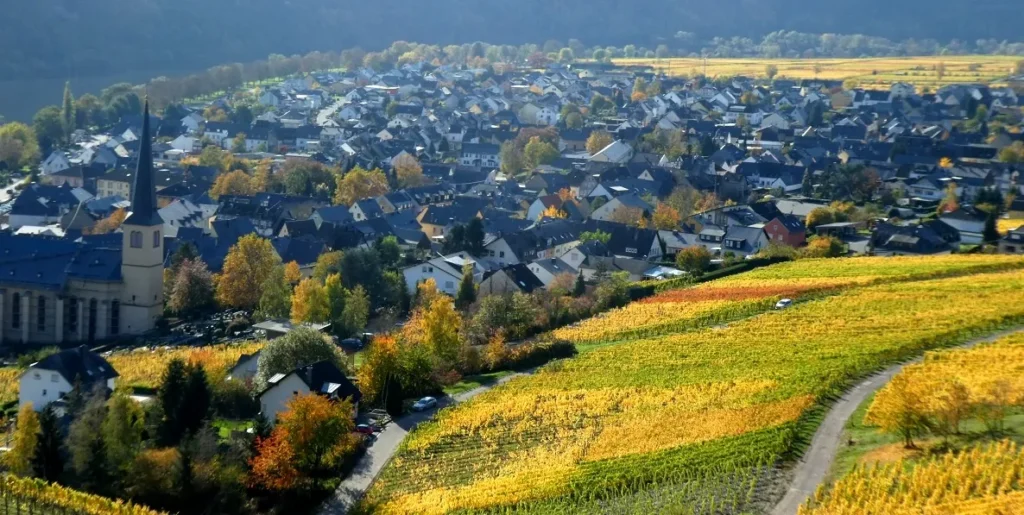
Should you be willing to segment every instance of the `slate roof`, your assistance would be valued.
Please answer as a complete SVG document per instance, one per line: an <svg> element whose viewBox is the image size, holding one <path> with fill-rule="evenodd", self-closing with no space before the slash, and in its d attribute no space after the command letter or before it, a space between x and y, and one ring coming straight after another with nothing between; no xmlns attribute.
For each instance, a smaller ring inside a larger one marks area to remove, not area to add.
<svg viewBox="0 0 1024 515"><path fill-rule="evenodd" d="M354 404L361 400L361 393L355 385L332 363L328 361L320 361L309 365L298 368L286 374L277 374L269 380L268 390L278 384L289 376L295 375L306 384L310 391L322 395L351 400Z"/></svg>
<svg viewBox="0 0 1024 515"><path fill-rule="evenodd" d="M319 255L326 251L324 242L318 238L311 236L292 237L275 237L271 242L275 250L280 257L283 263L288 263L293 261L297 262L300 266L315 263Z"/></svg>
<svg viewBox="0 0 1024 515"><path fill-rule="evenodd" d="M64 350L49 356L38 362L30 365L29 369L47 370L57 372L71 384L75 384L76 380L80 380L84 384L104 381L120 376L117 372L104 358L90 350L85 345L76 348Z"/></svg>
<svg viewBox="0 0 1024 515"><path fill-rule="evenodd" d="M69 279L99 281L117 281L121 279L121 259L120 234L116 246L107 246L102 243L81 242L33 236L17 236L0 232L0 284L22 286L33 289L62 290Z"/></svg>

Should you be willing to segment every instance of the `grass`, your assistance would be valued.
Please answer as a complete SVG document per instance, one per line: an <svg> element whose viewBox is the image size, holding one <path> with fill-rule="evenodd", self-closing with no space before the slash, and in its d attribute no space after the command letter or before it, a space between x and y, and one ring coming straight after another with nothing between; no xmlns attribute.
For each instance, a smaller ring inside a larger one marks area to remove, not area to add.
<svg viewBox="0 0 1024 515"><path fill-rule="evenodd" d="M238 431L243 432L251 428L253 424L251 420L239 420L217 419L211 424L217 431L219 438L226 441L231 435L233 431Z"/></svg>
<svg viewBox="0 0 1024 515"><path fill-rule="evenodd" d="M445 388L444 391L448 396L453 396L465 393L479 387L484 386L493 385L502 378L513 374L516 372L508 370L502 370L483 374L467 376L457 383Z"/></svg>
<svg viewBox="0 0 1024 515"><path fill-rule="evenodd" d="M710 59L706 60L706 75L710 77L745 76L766 79L766 69L769 64L778 67L777 78L796 79L820 79L850 81L867 88L882 88L896 82L909 82L920 88L928 87L934 89L945 85L959 83L999 83L1012 74L1014 66L1021 59L1016 56L971 55L967 56L934 56L866 58L778 59L751 58ZM614 59L615 64L623 66L650 66L671 76L694 76L705 73L705 61L699 58L672 58L668 59ZM941 77L936 69L941 62L945 70Z"/></svg>

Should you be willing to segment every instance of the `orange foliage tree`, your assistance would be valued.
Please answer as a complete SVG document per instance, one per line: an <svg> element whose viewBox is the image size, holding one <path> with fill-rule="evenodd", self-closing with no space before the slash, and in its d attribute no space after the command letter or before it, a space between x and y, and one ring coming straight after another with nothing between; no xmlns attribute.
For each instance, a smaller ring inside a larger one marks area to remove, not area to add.
<svg viewBox="0 0 1024 515"><path fill-rule="evenodd" d="M209 192L210 198L217 199L223 195L250 195L257 192L256 183L248 174L241 170L235 170L230 172L218 175L214 183Z"/></svg>
<svg viewBox="0 0 1024 515"><path fill-rule="evenodd" d="M90 229L85 231L88 234L109 234L120 228L127 216L127 211L123 208L119 208L110 214L112 215L99 221Z"/></svg>

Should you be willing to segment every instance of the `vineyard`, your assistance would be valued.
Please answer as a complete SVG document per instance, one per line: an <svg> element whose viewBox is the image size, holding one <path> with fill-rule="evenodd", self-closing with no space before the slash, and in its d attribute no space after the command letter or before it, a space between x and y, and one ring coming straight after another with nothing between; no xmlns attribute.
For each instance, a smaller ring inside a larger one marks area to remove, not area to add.
<svg viewBox="0 0 1024 515"><path fill-rule="evenodd" d="M655 511L704 513L762 511L782 487L779 465L792 458L813 428L822 402L836 396L853 381L889 363L1024 320L1024 275L1019 258L988 256L951 256L934 258L810 260L782 264L684 290L668 292L573 328L562 335L583 343L602 338L621 340L514 380L446 411L411 435L367 495L362 509L384 513L443 513L455 511L573 513ZM708 313L742 313L754 302L763 312L778 296L794 296L823 293L786 310L753 316L724 327L708 327ZM687 312L667 322L658 319L658 304L677 304L660 313Z"/></svg>
<svg viewBox="0 0 1024 515"><path fill-rule="evenodd" d="M815 497L815 508L802 507L800 515L997 515L1019 513L1024 505L1024 451L1013 442L1004 441L974 448L958 454L949 454L914 463L902 462L880 466L860 467L837 482L826 495L821 489Z"/></svg>
<svg viewBox="0 0 1024 515"><path fill-rule="evenodd" d="M161 515L161 512L137 505L81 492L55 484L50 484L40 480L20 478L10 475L1 475L0 480L0 515L154 515Z"/></svg>

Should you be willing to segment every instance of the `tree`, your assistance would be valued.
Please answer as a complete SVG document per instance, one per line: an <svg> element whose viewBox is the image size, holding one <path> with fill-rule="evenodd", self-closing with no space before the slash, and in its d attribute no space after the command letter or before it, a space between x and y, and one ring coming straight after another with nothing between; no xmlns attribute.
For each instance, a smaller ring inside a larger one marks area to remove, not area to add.
<svg viewBox="0 0 1024 515"><path fill-rule="evenodd" d="M602 231L599 229L594 231L585 231L580 234L579 240L581 243L586 243L590 241L597 241L603 244L607 244L611 238L611 234Z"/></svg>
<svg viewBox="0 0 1024 515"><path fill-rule="evenodd" d="M64 130L60 108L56 106L48 106L41 109L34 115L32 126L40 148L43 153L48 154L63 141L64 135Z"/></svg>
<svg viewBox="0 0 1024 515"><path fill-rule="evenodd" d="M473 271L473 265L467 264L463 266L462 276L457 293L455 301L457 307L462 310L467 309L476 300L477 292L476 286L474 282Z"/></svg>
<svg viewBox="0 0 1024 515"><path fill-rule="evenodd" d="M622 206L612 212L609 221L615 223L637 227L646 227L645 211L638 207L630 207Z"/></svg>
<svg viewBox="0 0 1024 515"><path fill-rule="evenodd" d="M204 147L199 156L198 160L200 166L215 168L223 172L227 172L232 162L232 157L230 154L219 147L211 144Z"/></svg>
<svg viewBox="0 0 1024 515"><path fill-rule="evenodd" d="M397 237L393 236L387 236L376 241L374 248L379 257L379 260L382 266L389 269L397 266L402 258L401 249L398 243Z"/></svg>
<svg viewBox="0 0 1024 515"><path fill-rule="evenodd" d="M218 302L225 306L244 309L253 309L258 306L262 293L262 284L280 261L269 240L260 237L254 234L241 237L229 251L224 261L222 272L217 283L216 295Z"/></svg>
<svg viewBox="0 0 1024 515"><path fill-rule="evenodd" d="M359 200L379 196L390 192L386 175L381 170L377 169L369 171L357 166L345 174L339 174L336 179L337 185L333 198L334 204L339 205L349 206Z"/></svg>
<svg viewBox="0 0 1024 515"><path fill-rule="evenodd" d="M988 210L983 231L983 239L985 243L992 244L997 244L1001 237L997 225L998 208L994 207Z"/></svg>
<svg viewBox="0 0 1024 515"><path fill-rule="evenodd" d="M594 131L588 138L586 145L587 152L591 154L596 154L614 142L611 135L605 131Z"/></svg>
<svg viewBox="0 0 1024 515"><path fill-rule="evenodd" d="M121 227L128 214L125 208L118 208L112 212L109 216L100 220L90 228L83 231L86 234L91 234L95 235L108 234L112 233Z"/></svg>
<svg viewBox="0 0 1024 515"><path fill-rule="evenodd" d="M286 335L270 341L262 350L255 379L255 383L262 388L273 375L279 373L288 373L298 368L310 365L322 361L330 361L342 371L346 371L345 359L340 350L329 337L312 328L304 327L299 327L292 330Z"/></svg>
<svg viewBox="0 0 1024 515"><path fill-rule="evenodd" d="M143 413L138 404L123 392L114 394L108 402L108 411L101 428L101 432L104 442L108 467L109 471L117 476L128 473L129 467L141 448L144 425Z"/></svg>
<svg viewBox="0 0 1024 515"><path fill-rule="evenodd" d="M328 276L332 274L340 274L342 269L342 262L344 254L340 251L326 252L319 255L315 264L312 277L320 281L325 281Z"/></svg>
<svg viewBox="0 0 1024 515"><path fill-rule="evenodd" d="M39 434L32 460L33 474L37 477L49 482L56 482L64 470L64 460L62 452L61 424L52 406L49 406L40 413L38 418L39 426Z"/></svg>
<svg viewBox="0 0 1024 515"><path fill-rule="evenodd" d="M939 61L934 67L936 76L940 81L944 78L946 70L944 62Z"/></svg>
<svg viewBox="0 0 1024 515"><path fill-rule="evenodd" d="M420 326L422 342L429 348L441 366L448 367L454 367L458 360L461 343L459 334L462 324L462 320L455 308L453 301L447 297L441 296L434 299L422 312Z"/></svg>
<svg viewBox="0 0 1024 515"><path fill-rule="evenodd" d="M302 278L301 270L299 264L294 260L284 265L284 270L285 280L290 284L294 285L298 283Z"/></svg>
<svg viewBox="0 0 1024 515"><path fill-rule="evenodd" d="M240 132L232 139L231 152L240 154L247 152L247 146L246 142L247 138L246 134Z"/></svg>
<svg viewBox="0 0 1024 515"><path fill-rule="evenodd" d="M202 260L196 259L183 261L178 268L175 277L174 286L170 298L170 308L176 314L187 317L192 317L202 313L212 307L214 300L214 287L212 275Z"/></svg>
<svg viewBox="0 0 1024 515"><path fill-rule="evenodd" d="M564 119L566 127L570 129L577 129L582 128L584 124L584 120L582 116L579 112L573 112L565 116Z"/></svg>
<svg viewBox="0 0 1024 515"><path fill-rule="evenodd" d="M563 48L559 51L558 58L559 62L564 63L572 63L575 59L574 51L570 48Z"/></svg>
<svg viewBox="0 0 1024 515"><path fill-rule="evenodd" d="M187 377L185 385L183 400L179 407L178 417L182 435L186 437L196 436L203 427L210 415L213 395L205 369L201 363L193 363L186 368Z"/></svg>
<svg viewBox="0 0 1024 515"><path fill-rule="evenodd" d="M77 129L77 118L75 101L70 88L70 82L68 81L65 86L61 111L61 119L64 137L63 140L66 144L71 142L71 134Z"/></svg>
<svg viewBox="0 0 1024 515"><path fill-rule="evenodd" d="M820 207L812 210L806 217L805 224L808 230L812 230L821 225L831 224L835 222L835 217L833 211L825 207Z"/></svg>
<svg viewBox="0 0 1024 515"><path fill-rule="evenodd" d="M344 319L344 312L346 304L346 299L349 293L343 286L340 274L331 274L326 279L324 285L325 294L327 298L329 317L334 333L340 335L346 335L348 332Z"/></svg>
<svg viewBox="0 0 1024 515"><path fill-rule="evenodd" d="M603 112L616 109L616 105L611 100L604 96L599 94L594 94L591 100L590 107L590 113L593 115L597 115Z"/></svg>
<svg viewBox="0 0 1024 515"><path fill-rule="evenodd" d="M765 74L769 81L773 81L778 74L779 70L777 66L773 64L770 64L765 66Z"/></svg>
<svg viewBox="0 0 1024 515"><path fill-rule="evenodd" d="M403 154L394 160L392 164L399 187L404 188L418 187L428 183L429 181L423 173L423 168L416 158L408 154Z"/></svg>
<svg viewBox="0 0 1024 515"><path fill-rule="evenodd" d="M956 434L960 434L960 423L969 416L972 408L969 390L958 379L954 378L939 385L935 398L936 402L931 405L932 418L931 423L931 430L945 437Z"/></svg>
<svg viewBox="0 0 1024 515"><path fill-rule="evenodd" d="M912 377L907 374L897 374L876 397L869 409L865 422L879 426L883 431L899 435L904 440L904 446L908 449L916 448L913 439L927 431L930 425L923 402L923 396L920 390L921 385L915 383Z"/></svg>
<svg viewBox="0 0 1024 515"><path fill-rule="evenodd" d="M1015 164L1024 162L1024 142L1017 141L999 151L999 160L1005 163ZM2 132L3 128L0 128L0 152L2 152ZM4 160L2 154L0 154L0 160Z"/></svg>
<svg viewBox="0 0 1024 515"><path fill-rule="evenodd" d="M637 77L632 88L631 99L634 102L638 102L644 100L648 97L647 90L647 82L641 77Z"/></svg>
<svg viewBox="0 0 1024 515"><path fill-rule="evenodd" d="M188 385L187 365L183 360L176 358L169 361L163 372L157 392L157 404L160 410L161 418L158 424L157 435L157 440L161 445L168 446L176 445L183 436L183 424L180 411L181 405L185 402Z"/></svg>
<svg viewBox="0 0 1024 515"><path fill-rule="evenodd" d="M959 196L957 192L957 184L950 182L946 186L944 199L939 204L937 208L937 213L940 214L950 213L959 209Z"/></svg>
<svg viewBox="0 0 1024 515"><path fill-rule="evenodd" d="M354 334L363 330L366 326L369 318L370 308L370 300L366 291L362 285L357 285L346 295L342 319L344 326L347 330L348 334Z"/></svg>
<svg viewBox="0 0 1024 515"><path fill-rule="evenodd" d="M75 100L76 127L82 128L96 125L100 125L103 121L103 106L95 95L89 94L85 94Z"/></svg>
<svg viewBox="0 0 1024 515"><path fill-rule="evenodd" d="M105 490L109 482L104 438L102 432L102 426L106 416L106 402L103 394L97 391L93 393L85 407L75 419L70 426L67 439L67 446L70 456L70 464L77 476L82 479L85 488L96 493Z"/></svg>
<svg viewBox="0 0 1024 515"><path fill-rule="evenodd" d="M560 209L554 205L546 207L544 211L538 216L538 220L551 219L563 219L568 217L568 214Z"/></svg>
<svg viewBox="0 0 1024 515"><path fill-rule="evenodd" d="M710 267L711 261L711 254L704 246L695 246L693 247L688 247L678 252L676 256L676 264L678 268L691 274L692 275L699 276Z"/></svg>
<svg viewBox="0 0 1024 515"><path fill-rule="evenodd" d="M846 250L842 241L830 236L812 236L808 241L807 245L800 253L801 257L810 258L833 258L840 257L846 254Z"/></svg>
<svg viewBox="0 0 1024 515"><path fill-rule="evenodd" d="M16 429L15 430L13 444L10 450L6 455L4 462L11 472L20 476L30 476L33 472L33 459L41 431L39 417L30 402L22 405L18 412Z"/></svg>
<svg viewBox="0 0 1024 515"><path fill-rule="evenodd" d="M209 191L210 197L215 200L224 195L251 195L257 192L253 178L248 174L241 170L235 170L230 172L218 175Z"/></svg>
<svg viewBox="0 0 1024 515"><path fill-rule="evenodd" d="M512 141L507 141L501 145L499 153L499 158L501 165L501 170L504 175L513 176L520 174L526 166L523 154Z"/></svg>
<svg viewBox="0 0 1024 515"><path fill-rule="evenodd" d="M675 209L666 203L659 203L656 208L652 216L652 222L655 228L659 230L675 230L679 228L681 220L680 213Z"/></svg>
<svg viewBox="0 0 1024 515"><path fill-rule="evenodd" d="M291 304L292 288L286 278L284 266L274 266L271 273L261 285L262 292L255 318L266 320L271 319L284 319L290 316L291 310Z"/></svg>
<svg viewBox="0 0 1024 515"><path fill-rule="evenodd" d="M524 152L524 157L526 166L533 170L539 165L551 163L561 155L553 145L534 135L525 147Z"/></svg>
<svg viewBox="0 0 1024 515"><path fill-rule="evenodd" d="M34 129L20 122L11 122L0 127L0 162L4 163L13 169L30 166L40 159L40 150Z"/></svg>
<svg viewBox="0 0 1024 515"><path fill-rule="evenodd" d="M307 278L300 282L294 291L292 298L291 321L296 324L304 322L317 323L322 323L330 321L330 305L323 284L313 278Z"/></svg>
<svg viewBox="0 0 1024 515"><path fill-rule="evenodd" d="M487 368L491 370L496 370L503 366L508 356L509 351L503 331L498 330L490 337L484 350L484 363Z"/></svg>
<svg viewBox="0 0 1024 515"><path fill-rule="evenodd" d="M380 307L384 298L383 275L379 255L372 249L355 249L344 254L341 273L344 286L350 290L354 289L356 285L362 285L371 298L372 304L375 308Z"/></svg>

